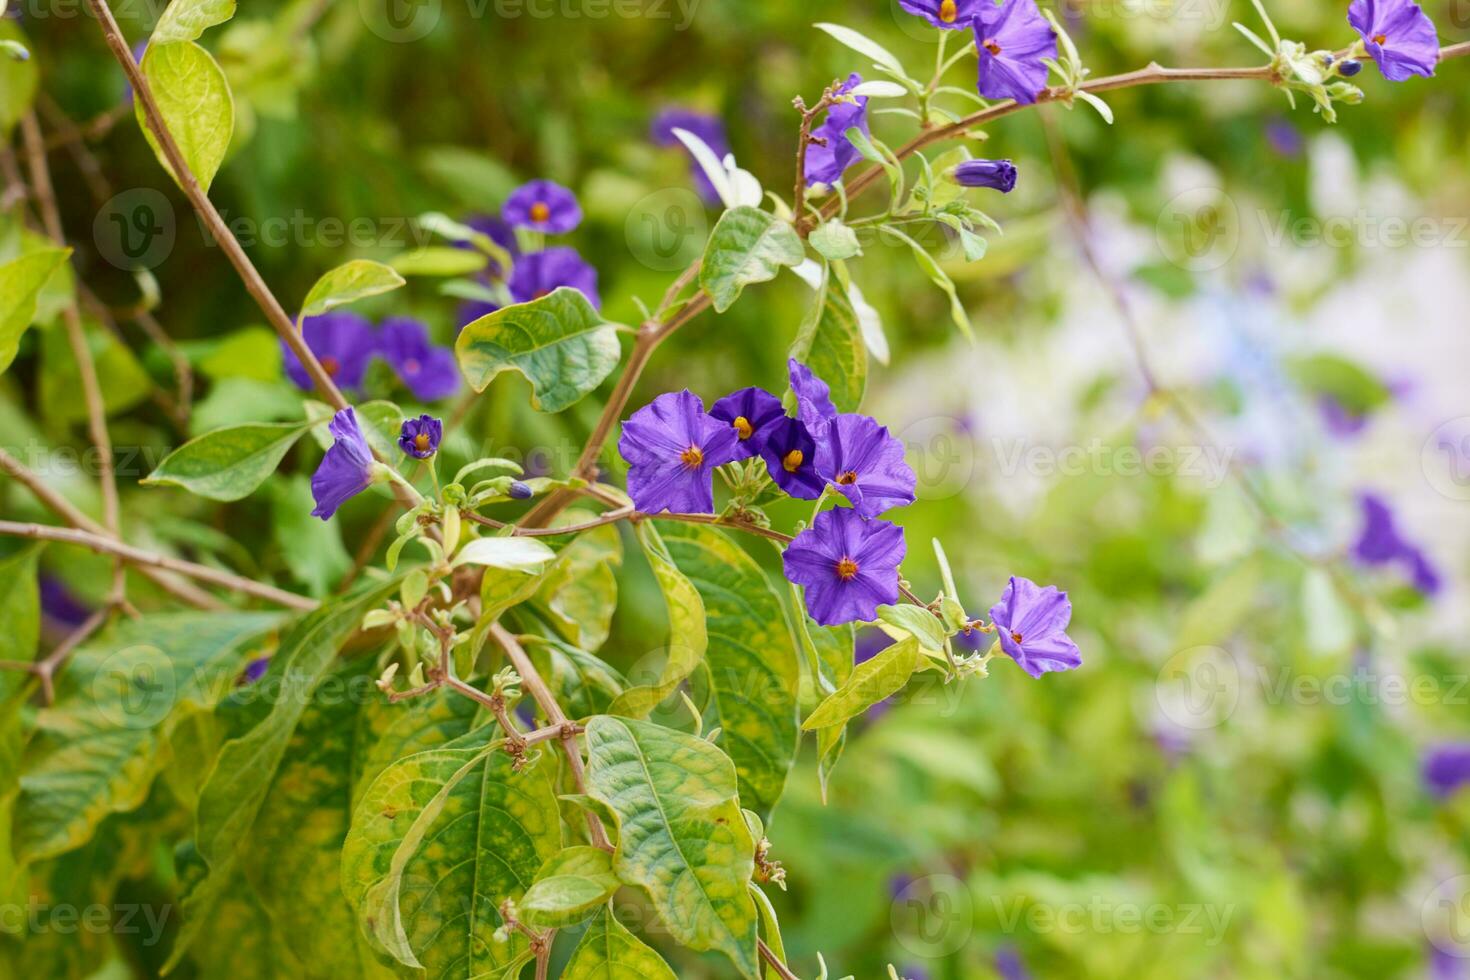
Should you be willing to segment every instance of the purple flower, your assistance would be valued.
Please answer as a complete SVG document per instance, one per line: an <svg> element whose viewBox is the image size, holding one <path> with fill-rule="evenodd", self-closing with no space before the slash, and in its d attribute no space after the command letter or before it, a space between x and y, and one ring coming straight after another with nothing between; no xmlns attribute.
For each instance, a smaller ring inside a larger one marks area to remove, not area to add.
<svg viewBox="0 0 1470 980"><path fill-rule="evenodd" d="M836 184L844 172L861 154L846 136L848 129L857 128L866 136L869 132L866 110L868 98L847 96L845 100L830 107L823 123L814 130L813 136L826 142L809 144L805 164L806 184ZM863 81L861 76L854 72L836 93L844 96Z"/></svg>
<svg viewBox="0 0 1470 980"><path fill-rule="evenodd" d="M442 440L443 430L441 420L425 414L415 419L407 419L403 422L398 440L399 447L408 455L420 460L429 458L435 454Z"/></svg>
<svg viewBox="0 0 1470 980"><path fill-rule="evenodd" d="M908 12L922 17L936 27L943 29L962 29L968 26L980 7L990 0L899 0L900 6Z"/></svg>
<svg viewBox="0 0 1470 980"><path fill-rule="evenodd" d="M514 190L503 205L501 216L510 226L548 234L560 234L572 231L582 220L582 211L573 193L565 187L548 180L534 180Z"/></svg>
<svg viewBox="0 0 1470 980"><path fill-rule="evenodd" d="M423 402L432 402L451 396L459 390L460 379L454 352L446 347L437 347L431 343L427 328L421 321L404 317L394 317L384 321L379 338L379 350L415 398Z"/></svg>
<svg viewBox="0 0 1470 980"><path fill-rule="evenodd" d="M1322 395L1318 401L1318 406L1328 432L1338 438L1347 439L1359 434L1367 427L1368 413L1355 413L1337 399L1329 395Z"/></svg>
<svg viewBox="0 0 1470 980"><path fill-rule="evenodd" d="M1049 586L1043 589L1028 579L1012 576L1000 600L990 611L990 616L997 629L1002 649L1035 679L1048 672L1074 669L1082 664L1079 648L1064 632L1071 618L1071 604L1066 593Z"/></svg>
<svg viewBox="0 0 1470 980"><path fill-rule="evenodd" d="M826 481L820 474L817 467L818 447L807 427L799 420L782 415L768 425L759 450L773 481L790 496L800 499L815 500L821 496L826 486Z"/></svg>
<svg viewBox="0 0 1470 980"><path fill-rule="evenodd" d="M1438 573L1421 549L1401 536L1393 513L1386 501L1374 493L1362 493L1359 498L1364 523L1352 549L1353 556L1365 565L1379 566L1400 563L1406 566L1416 589L1427 595L1438 593L1441 583Z"/></svg>
<svg viewBox="0 0 1470 980"><path fill-rule="evenodd" d="M245 685L257 683L266 673L270 664L270 657L257 657L248 663L241 677L241 683Z"/></svg>
<svg viewBox="0 0 1470 980"><path fill-rule="evenodd" d="M854 511L846 508L819 513L812 526L798 534L783 555L784 572L790 581L805 588L806 605L813 619L821 625L832 626L875 619L878 606L898 602L899 593L898 568L906 554L903 530L888 521L863 519Z"/></svg>
<svg viewBox="0 0 1470 980"><path fill-rule="evenodd" d="M1300 157L1304 148L1304 140L1299 130L1285 119L1279 117L1267 122L1265 133L1268 144L1273 151L1280 156L1289 158Z"/></svg>
<svg viewBox="0 0 1470 980"><path fill-rule="evenodd" d="M598 275L596 269L584 261L574 248L561 246L524 256L515 263L508 285L515 303L523 303L544 297L560 287L565 286L580 290L595 309L600 309L600 296L598 292Z"/></svg>
<svg viewBox="0 0 1470 980"><path fill-rule="evenodd" d="M1007 194L1016 186L1017 170L1010 159L995 160L975 159L960 164L953 168L952 175L955 181L964 187L977 187L994 189Z"/></svg>
<svg viewBox="0 0 1470 980"><path fill-rule="evenodd" d="M995 957L996 971L1003 980L1031 980L1031 975L1024 965L1018 950L1014 947L1007 945L998 950Z"/></svg>
<svg viewBox="0 0 1470 980"><path fill-rule="evenodd" d="M734 429L706 414L701 400L687 390L659 396L624 423L618 451L629 464L628 489L636 507L643 512L709 513L713 512L712 469L735 459L738 440Z"/></svg>
<svg viewBox="0 0 1470 980"><path fill-rule="evenodd" d="M508 496L513 499L518 500L527 500L534 496L534 492L531 486L521 481L515 481L510 484L508 491Z"/></svg>
<svg viewBox="0 0 1470 980"><path fill-rule="evenodd" d="M714 116L678 107L669 107L660 111L651 124L650 135L655 144L667 147L683 145L674 134L674 129L682 129L697 137L708 146L719 159L723 160L731 151L722 121ZM715 204L720 202L719 194L698 162L692 162L691 168L698 191L707 202Z"/></svg>
<svg viewBox="0 0 1470 980"><path fill-rule="evenodd" d="M344 502L367 488L374 481L372 452L358 424L353 409L349 407L338 411L329 425L329 431L336 441L326 452L311 481L311 487L316 505L311 515L325 521L331 518Z"/></svg>
<svg viewBox="0 0 1470 980"><path fill-rule="evenodd" d="M1424 757L1422 769L1423 780L1432 794L1442 799L1451 796L1461 787L1470 784L1470 742L1446 744L1434 747Z"/></svg>
<svg viewBox="0 0 1470 980"><path fill-rule="evenodd" d="M370 323L362 317L349 311L337 310L304 319L301 332L307 346L317 358L328 376L342 389L356 389L361 385L367 368L375 352L376 340ZM301 390L309 392L315 388L310 375L291 349L282 340L283 362L287 375Z"/></svg>
<svg viewBox="0 0 1470 980"><path fill-rule="evenodd" d="M1035 103L1038 94L1045 86L1048 71L1043 59L1057 57L1057 41L1055 33L1049 22L1041 15L1034 0L1006 0L998 6L987 1L979 5L973 24L976 35L979 57L978 91L986 98L999 99L1009 98L1021 103Z"/></svg>
<svg viewBox="0 0 1470 980"><path fill-rule="evenodd" d="M810 428L817 429L838 412L831 400L829 386L806 366L792 358L788 362L790 384L798 405L797 417Z"/></svg>
<svg viewBox="0 0 1470 980"><path fill-rule="evenodd" d="M1384 77L1391 81L1404 81L1412 75L1433 76L1439 57L1439 45L1435 26L1419 5L1411 0L1352 0L1348 15L1349 23L1360 35L1369 54L1375 61Z"/></svg>
<svg viewBox="0 0 1470 980"><path fill-rule="evenodd" d="M463 224L477 232L483 234L505 251L514 259L519 253L513 230L510 225L500 218L492 215L472 215L464 219ZM487 278L498 279L503 278L506 270L502 269L495 260L491 259L486 271ZM456 242L455 247L472 250L476 250L473 244L466 242Z"/></svg>
<svg viewBox="0 0 1470 980"><path fill-rule="evenodd" d="M817 464L818 475L846 496L861 517L876 517L893 507L909 505L915 501L916 476L904 459L905 451L903 443L891 435L888 429L869 417L857 414L841 414L834 417L823 429Z"/></svg>
<svg viewBox="0 0 1470 980"><path fill-rule="evenodd" d="M745 459L757 455L769 426L785 416L782 404L775 396L758 387L749 387L737 391L715 402L708 413L713 417L730 425L736 433L738 439L736 460Z"/></svg>
<svg viewBox="0 0 1470 980"><path fill-rule="evenodd" d="M92 609L77 599L60 579L44 572L39 575L39 594L42 614L48 619L66 626L80 626L92 613Z"/></svg>

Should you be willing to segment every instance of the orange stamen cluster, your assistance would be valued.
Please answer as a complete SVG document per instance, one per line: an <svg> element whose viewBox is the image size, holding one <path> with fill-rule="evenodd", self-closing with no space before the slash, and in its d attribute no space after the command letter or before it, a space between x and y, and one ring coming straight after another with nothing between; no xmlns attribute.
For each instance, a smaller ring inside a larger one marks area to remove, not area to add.
<svg viewBox="0 0 1470 980"><path fill-rule="evenodd" d="M835 569L838 577L843 581L849 581L857 576L859 569L858 564L850 558L844 557L836 563Z"/></svg>
<svg viewBox="0 0 1470 980"><path fill-rule="evenodd" d="M550 216L550 207L544 202L535 202L530 209L530 216L532 220L539 223L543 223L549 220Z"/></svg>
<svg viewBox="0 0 1470 980"><path fill-rule="evenodd" d="M939 13L939 19L945 23L953 23L956 19L958 15L957 6L955 0L943 0L940 6Z"/></svg>
<svg viewBox="0 0 1470 980"><path fill-rule="evenodd" d="M742 441L749 439L753 433L753 427L747 418L743 416L739 416L734 419L732 424L737 433L738 438Z"/></svg>
<svg viewBox="0 0 1470 980"><path fill-rule="evenodd" d="M694 470L703 464L703 457L702 450L698 447L692 445L682 452L679 457L680 461L687 467Z"/></svg>
<svg viewBox="0 0 1470 980"><path fill-rule="evenodd" d="M804 461L804 453L799 449L793 449L783 458L782 465L786 472L791 473L795 473L800 467Z"/></svg>

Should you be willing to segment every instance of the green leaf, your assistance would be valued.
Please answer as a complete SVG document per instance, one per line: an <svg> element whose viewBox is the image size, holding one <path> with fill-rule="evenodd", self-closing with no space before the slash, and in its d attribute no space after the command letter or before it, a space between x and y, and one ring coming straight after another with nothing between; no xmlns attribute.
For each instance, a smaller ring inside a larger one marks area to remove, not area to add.
<svg viewBox="0 0 1470 980"><path fill-rule="evenodd" d="M720 734L717 744L727 752L736 767L742 804L767 819L781 795L799 742L797 707L799 676L797 657L780 598L759 565L727 535L713 528L661 522L660 531L672 559L701 595L706 615L708 646L706 657Z"/></svg>
<svg viewBox="0 0 1470 980"><path fill-rule="evenodd" d="M236 330L208 344L198 356L197 363L199 370L213 380L232 378L244 378L262 382L271 382L280 378L282 373L282 359L280 343L274 331L258 325Z"/></svg>
<svg viewBox="0 0 1470 980"><path fill-rule="evenodd" d="M533 387L532 406L542 412L559 412L576 403L592 391L617 367L621 353L616 326L605 321L579 290L563 287L540 299L503 308L465 326L455 344L462 373L477 392L483 391L496 376L507 370L517 371L529 380Z"/></svg>
<svg viewBox="0 0 1470 980"><path fill-rule="evenodd" d="M399 254L390 260L390 264L395 271L404 276L451 277L467 275L482 271L489 263L485 254L466 249L438 246L430 246Z"/></svg>
<svg viewBox="0 0 1470 980"><path fill-rule="evenodd" d="M320 598L326 595L334 584L352 567L352 558L342 542L340 522L319 520L311 516L315 503L308 476L296 474L277 483L271 498L272 533L286 566L295 580L301 583L312 596Z"/></svg>
<svg viewBox="0 0 1470 980"><path fill-rule="evenodd" d="M552 549L538 539L529 537L496 537L475 539L465 544L453 559L453 566L473 565L490 567L512 571L536 573L556 557Z"/></svg>
<svg viewBox="0 0 1470 980"><path fill-rule="evenodd" d="M724 312L737 300L745 286L773 280L782 268L800 265L805 255L801 238L790 224L757 208L742 206L727 210L719 220L706 246L699 273L700 287L711 296L715 312Z"/></svg>
<svg viewBox="0 0 1470 980"><path fill-rule="evenodd" d="M849 48L872 59L876 64L881 65L900 77L907 77L901 63L886 48L857 31L836 24L820 22L813 25Z"/></svg>
<svg viewBox="0 0 1470 980"><path fill-rule="evenodd" d="M406 966L425 968L428 978L497 975L526 943L518 934L499 941L494 936L501 923L498 906L507 899L518 902L545 861L562 849L560 815L549 772L551 755L543 753L538 763L519 773L512 771L513 760L489 740L489 725L443 748L418 753L391 765L376 777L358 804L342 855L341 885L365 933Z"/></svg>
<svg viewBox="0 0 1470 980"><path fill-rule="evenodd" d="M856 233L838 218L833 218L823 223L810 233L808 240L814 249L827 260L843 260L861 255L862 251Z"/></svg>
<svg viewBox="0 0 1470 980"><path fill-rule="evenodd" d="M234 16L236 9L235 0L171 0L148 37L149 46L196 40L210 27L224 23Z"/></svg>
<svg viewBox="0 0 1470 980"><path fill-rule="evenodd" d="M192 41L149 45L141 64L142 72L148 81L164 123L201 188L207 192L228 151L234 130L235 112L233 97L224 73L209 53ZM146 119L142 99L135 101L135 111L139 124L160 162L169 173L173 172Z"/></svg>
<svg viewBox="0 0 1470 980"><path fill-rule="evenodd" d="M879 234L885 234L898 239L909 246L919 266L936 286L940 288L949 298L952 320L966 338L973 341L973 332L967 313L959 299L953 282L936 261L917 241L890 225L882 225Z"/></svg>
<svg viewBox="0 0 1470 980"><path fill-rule="evenodd" d="M167 744L182 712L214 705L228 693L245 662L244 647L280 622L275 614L231 613L154 614L135 620L125 619L76 650L58 680L54 705L37 713L37 733L27 753L18 824L19 852L30 861L61 854L84 843L108 814L133 809L143 802L153 778L168 759Z"/></svg>
<svg viewBox="0 0 1470 980"><path fill-rule="evenodd" d="M39 83L39 68L35 57L22 61L5 55L0 57L0 138L7 138L18 122L32 108ZM0 18L0 40L25 45L25 34L15 22L5 18ZM0 289L0 296L4 296L4 291Z"/></svg>
<svg viewBox="0 0 1470 980"><path fill-rule="evenodd" d="M627 686L626 680L612 667L597 657L572 645L551 639L538 638L528 651L538 671L547 682L570 718L577 720L608 712L612 704Z"/></svg>
<svg viewBox="0 0 1470 980"><path fill-rule="evenodd" d="M639 524L637 532L665 600L670 626L670 634L666 661L653 683L629 688L613 704L609 713L645 718L690 675L704 657L708 644L705 610L700 593L674 563L657 530L647 523Z"/></svg>
<svg viewBox="0 0 1470 980"><path fill-rule="evenodd" d="M658 953L635 936L606 910L601 910L591 923L573 952L561 976L561 980L677 980L676 975Z"/></svg>
<svg viewBox="0 0 1470 980"><path fill-rule="evenodd" d="M155 388L155 384L129 347L110 330L85 322L84 337L93 359L106 414L112 416L125 412L144 401ZM42 367L40 382L40 399L43 413L49 418L61 422L82 422L88 417L85 399L78 396L82 386L78 364L65 329L45 330L41 339Z"/></svg>
<svg viewBox="0 0 1470 980"><path fill-rule="evenodd" d="M249 495L274 473L285 455L309 428L308 422L289 423L256 423L220 429L192 440L168 455L151 474L140 482L146 486L176 486L208 499L225 502L239 500Z"/></svg>
<svg viewBox="0 0 1470 980"><path fill-rule="evenodd" d="M283 640L271 663L272 699L261 719L243 734L225 743L201 795L197 810L196 846L208 870L183 896L184 925L169 963L176 962L195 939L197 926L225 892L234 874L244 841L248 840L261 806L274 781L301 716L319 684L328 673L338 650L359 625L364 612L397 590L396 579L375 584L373 589L331 601L300 620Z"/></svg>
<svg viewBox="0 0 1470 980"><path fill-rule="evenodd" d="M559 928L573 925L590 917L598 907L609 900L622 884L612 869L612 855L599 848L588 846L575 846L566 849L548 859L542 866L533 883L516 906L518 917L527 924L539 928Z"/></svg>
<svg viewBox="0 0 1470 980"><path fill-rule="evenodd" d="M584 650L598 650L606 640L616 608L618 592L617 573L622 564L622 542L616 528L608 525L578 534L573 541L560 551L555 563L547 570L533 600L562 638Z"/></svg>
<svg viewBox="0 0 1470 980"><path fill-rule="evenodd" d="M756 907L760 915L761 925L767 944L778 961L787 963L787 957L777 915L773 906L763 890L755 883L751 881L749 888ZM766 980L782 980L781 975L774 967L768 964L765 971Z"/></svg>
<svg viewBox="0 0 1470 980"><path fill-rule="evenodd" d="M839 412L853 412L859 408L866 388L868 372L868 352L852 305L842 288L826 276L815 305L801 325L788 355L806 364L829 385L832 399Z"/></svg>
<svg viewBox="0 0 1470 980"><path fill-rule="evenodd" d="M879 606L878 615L880 620L912 635L924 648L934 651L943 651L947 634L939 618L927 609L916 605L908 604Z"/></svg>
<svg viewBox="0 0 1470 980"><path fill-rule="evenodd" d="M405 285L405 280L393 268L374 261L356 259L345 263L329 271L319 278L308 293L302 305L301 318L317 316L330 310L359 300L391 291Z"/></svg>
<svg viewBox="0 0 1470 980"><path fill-rule="evenodd" d="M71 253L70 249L52 248L29 253L0 266L0 373L9 368L18 351L20 339L35 317L38 297L49 279L67 260Z"/></svg>
<svg viewBox="0 0 1470 980"><path fill-rule="evenodd" d="M41 546L33 546L0 560L0 659L18 662L30 662L34 659L40 635L40 601L37 580L37 567ZM0 695L5 692L4 686L0 684Z"/></svg>
<svg viewBox="0 0 1470 980"><path fill-rule="evenodd" d="M911 637L893 644L871 659L856 666L842 687L822 701L802 725L803 730L812 731L842 725L875 704L902 689L922 663L923 658L918 640Z"/></svg>
<svg viewBox="0 0 1470 980"><path fill-rule="evenodd" d="M479 709L473 701L446 688L399 704L392 704L383 699L371 698L359 716L357 738L360 747L353 757L353 811L373 781L384 770L397 761L417 753L441 747L467 734L472 728Z"/></svg>
<svg viewBox="0 0 1470 980"><path fill-rule="evenodd" d="M589 756L586 777L588 794L611 811L619 824L614 869L623 882L644 888L673 939L697 951L718 950L729 956L741 975L754 980L758 972L756 911L747 889L754 865L754 843L739 805L734 765L717 747L702 739L646 722L601 715L591 720L585 730Z"/></svg>

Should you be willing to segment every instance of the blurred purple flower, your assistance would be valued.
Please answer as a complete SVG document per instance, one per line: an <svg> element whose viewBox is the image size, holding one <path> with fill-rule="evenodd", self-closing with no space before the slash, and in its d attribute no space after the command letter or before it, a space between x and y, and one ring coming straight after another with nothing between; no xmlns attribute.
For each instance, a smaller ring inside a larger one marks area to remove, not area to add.
<svg viewBox="0 0 1470 980"><path fill-rule="evenodd" d="M715 402L709 412L711 416L730 425L735 431L738 439L736 460L757 456L769 425L786 416L781 402L773 395L758 387L748 387L737 391Z"/></svg>
<svg viewBox="0 0 1470 980"><path fill-rule="evenodd" d="M406 419L402 424L398 441L399 446L405 454L417 459L427 459L436 453L442 440L443 429L441 420L425 414L415 419Z"/></svg>
<svg viewBox="0 0 1470 980"><path fill-rule="evenodd" d="M1442 799L1451 796L1462 786L1470 785L1470 742L1444 744L1432 747L1424 756L1422 768L1423 781L1433 795Z"/></svg>
<svg viewBox="0 0 1470 980"><path fill-rule="evenodd" d="M799 420L782 415L769 424L759 449L772 479L786 494L799 499L814 500L820 497L827 484L817 470L818 446L806 426Z"/></svg>
<svg viewBox="0 0 1470 980"><path fill-rule="evenodd" d="M1006 945L996 952L995 963L996 971L1003 980L1030 980L1031 975L1025 967L1018 950L1013 946Z"/></svg>
<svg viewBox="0 0 1470 980"><path fill-rule="evenodd" d="M840 181L845 170L861 155L845 134L849 129L858 128L865 136L870 132L866 114L867 96L847 96L846 100L831 106L823 123L814 130L812 135L826 142L809 144L805 164L806 184L834 184ZM847 81L839 87L837 94L844 96L863 81L859 73L852 73Z"/></svg>
<svg viewBox="0 0 1470 980"><path fill-rule="evenodd" d="M246 685L257 683L266 673L270 664L270 658L265 656L252 659L247 665L241 677L241 684Z"/></svg>
<svg viewBox="0 0 1470 980"><path fill-rule="evenodd" d="M888 521L863 519L847 508L819 513L811 526L799 534L783 554L784 573L791 582L804 587L806 605L813 619L821 625L831 626L875 619L878 606L898 602L899 568L906 551L903 530Z"/></svg>
<svg viewBox="0 0 1470 980"><path fill-rule="evenodd" d="M438 401L454 394L460 389L460 378L455 356L451 348L435 346L431 343L427 327L420 320L404 317L394 317L384 321L379 338L379 350L414 397L423 402Z"/></svg>
<svg viewBox="0 0 1470 980"><path fill-rule="evenodd" d="M1349 8L1348 19L1351 26L1359 33L1369 53L1385 78L1391 81L1404 81L1412 75L1433 76L1440 55L1436 27L1418 4L1408 0L1353 0Z"/></svg>
<svg viewBox="0 0 1470 980"><path fill-rule="evenodd" d="M501 217L511 226L547 234L562 234L574 230L582 221L582 211L573 192L549 180L533 180L512 192L502 208Z"/></svg>
<svg viewBox="0 0 1470 980"><path fill-rule="evenodd" d="M1359 414L1352 412L1338 400L1330 395L1322 395L1318 400L1318 405L1325 427L1330 434L1343 440L1357 436L1366 428L1369 418L1367 413Z"/></svg>
<svg viewBox="0 0 1470 980"><path fill-rule="evenodd" d="M60 579L43 572L39 577L39 589L41 608L45 617L63 626L77 626L84 622L91 614L92 610L76 598Z"/></svg>
<svg viewBox="0 0 1470 980"><path fill-rule="evenodd" d="M968 26L977 14L979 8L991 0L899 0L899 4L905 11L922 17L934 26L941 29L962 29Z"/></svg>
<svg viewBox="0 0 1470 980"><path fill-rule="evenodd" d="M708 146L718 159L723 160L731 151L723 123L718 117L679 107L667 107L659 112L651 124L650 137L657 146L685 148L674 134L674 129L682 129L697 137ZM718 193L701 166L690 156L692 174L698 191L703 199L710 204L720 204Z"/></svg>
<svg viewBox="0 0 1470 980"><path fill-rule="evenodd" d="M707 415L700 399L687 390L661 395L625 421L618 448L621 455L630 465L627 491L641 512L711 513L713 509L712 477L714 468L734 460L738 441L733 428Z"/></svg>
<svg viewBox="0 0 1470 980"><path fill-rule="evenodd" d="M514 259L519 253L513 229L502 219L492 215L477 214L466 217L462 223L468 227L486 236ZM489 278L503 279L506 271L492 258L486 272ZM456 242L455 247L470 250L476 250L473 244L466 242Z"/></svg>
<svg viewBox="0 0 1470 980"><path fill-rule="evenodd" d="M580 290L594 308L601 309L597 270L583 260L577 251L571 247L559 246L521 257L515 264L509 282L509 289L515 303L525 303L541 298L564 286Z"/></svg>
<svg viewBox="0 0 1470 980"><path fill-rule="evenodd" d="M985 159L973 159L960 164L953 168L951 172L955 181L963 186L994 189L1007 194L1014 188L1017 178L1017 170L1010 159L993 160Z"/></svg>
<svg viewBox="0 0 1470 980"><path fill-rule="evenodd" d="M358 424L353 409L349 407L337 412L329 426L329 431L335 440L324 456L311 481L311 487L316 505L311 515L328 521L346 500L366 489L373 481L373 458L371 450Z"/></svg>
<svg viewBox="0 0 1470 980"><path fill-rule="evenodd" d="M1441 584L1438 572L1421 549L1401 536L1392 510L1383 498L1371 492L1364 492L1359 497L1363 522L1361 530L1352 548L1352 555L1362 563L1373 567L1401 563L1405 565L1415 588L1426 595L1437 594Z"/></svg>
<svg viewBox="0 0 1470 980"><path fill-rule="evenodd" d="M1029 579L1012 576L1000 600L990 611L991 620L998 629L1001 648L1035 679L1049 672L1074 669L1082 664L1080 651L1065 631L1071 617L1071 603L1066 594L1051 586L1042 589Z"/></svg>
<svg viewBox="0 0 1470 980"><path fill-rule="evenodd" d="M892 508L912 504L915 500L916 476L905 460L905 444L892 436L888 429L867 416L856 414L839 414L823 427L817 455L817 474L846 496L861 517L876 517Z"/></svg>
<svg viewBox="0 0 1470 980"><path fill-rule="evenodd" d="M1013 99L1020 103L1033 103L1045 85L1048 72L1044 59L1057 57L1057 37L1049 22L1040 14L1035 0L1006 0L998 6L987 1L980 5L973 23L979 56L978 90L982 96L992 99Z"/></svg>
<svg viewBox="0 0 1470 980"><path fill-rule="evenodd" d="M1429 980L1467 980L1470 976L1470 961L1458 954L1456 948L1444 949L1437 944L1430 942L1430 971Z"/></svg>
<svg viewBox="0 0 1470 980"><path fill-rule="evenodd" d="M1266 125L1265 132L1268 144L1274 152L1283 157L1292 158L1300 156L1304 148L1304 140L1299 130L1283 117L1272 118Z"/></svg>
<svg viewBox="0 0 1470 980"><path fill-rule="evenodd" d="M307 346L318 359L328 376L341 388L349 390L357 389L362 383L367 368L376 350L376 337L369 321L357 314L342 309L304 319L302 326L302 334ZM315 389L311 376L292 350L282 340L283 364L289 378L299 389L309 392Z"/></svg>
<svg viewBox="0 0 1470 980"><path fill-rule="evenodd" d="M146 52L149 40L145 38L138 41L132 46L131 51L134 61L140 65ZM132 104L134 94L131 82L125 82L122 101L126 104ZM14 12L16 19L20 19L20 11L18 6L12 4L9 9Z"/></svg>

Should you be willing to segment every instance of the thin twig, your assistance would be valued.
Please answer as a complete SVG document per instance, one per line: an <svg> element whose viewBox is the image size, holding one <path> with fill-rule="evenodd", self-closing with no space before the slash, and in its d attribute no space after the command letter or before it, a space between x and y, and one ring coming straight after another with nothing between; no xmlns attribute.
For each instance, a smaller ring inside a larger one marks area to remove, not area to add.
<svg viewBox="0 0 1470 980"><path fill-rule="evenodd" d="M490 625L490 634L503 649L526 689L546 716L550 725L560 730L560 745L567 759L579 793L586 793L585 771L580 751L576 743L577 726L568 719L552 692L515 636L498 623ZM586 816L592 845L611 852L612 847L601 822L595 814L588 812Z"/></svg>
<svg viewBox="0 0 1470 980"><path fill-rule="evenodd" d="M4 521L0 521L0 534L37 540L60 542L84 547L100 554L112 555L134 565L167 570L294 609L306 611L317 608L317 603L308 598L210 567L140 549L103 535L77 529Z"/></svg>
<svg viewBox="0 0 1470 980"><path fill-rule="evenodd" d="M801 114L801 121L798 128L798 143L796 156L793 198L793 224L799 235L805 238L810 228L805 211L807 181L806 164L809 146L814 142L825 143L825 139L813 137L811 133L813 122L819 114L834 104L836 91L840 88L840 82L835 82L823 92L822 97L815 106L808 108L799 95L792 104Z"/></svg>
<svg viewBox="0 0 1470 980"><path fill-rule="evenodd" d="M761 957L784 980L799 980L798 976L784 963L764 941L758 938L758 950Z"/></svg>

